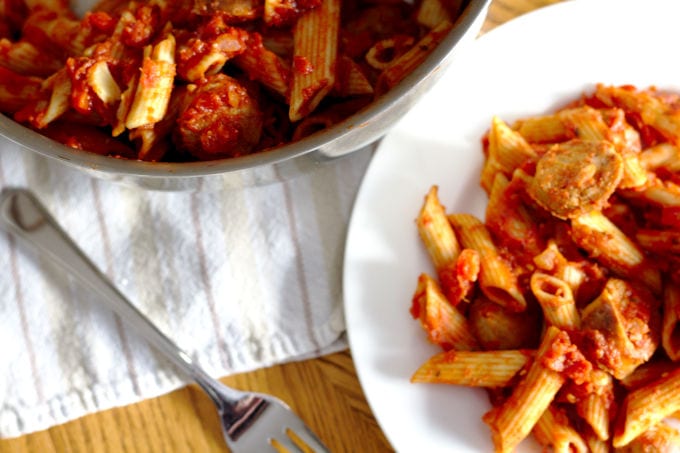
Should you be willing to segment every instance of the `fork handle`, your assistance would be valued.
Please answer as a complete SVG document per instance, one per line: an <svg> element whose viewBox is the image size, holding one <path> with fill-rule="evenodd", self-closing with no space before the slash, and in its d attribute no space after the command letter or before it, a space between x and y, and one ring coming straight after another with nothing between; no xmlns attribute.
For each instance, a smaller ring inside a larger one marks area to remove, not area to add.
<svg viewBox="0 0 680 453"><path fill-rule="evenodd" d="M4 188L0 194L0 225L7 230L51 259L60 266L68 271L86 287L98 295L94 299L102 302L161 352L188 376L192 378L213 397L216 381L195 363L190 356L178 347L126 298L95 265L63 230L34 195L28 190L17 188ZM238 400L239 393L235 391L230 397Z"/></svg>

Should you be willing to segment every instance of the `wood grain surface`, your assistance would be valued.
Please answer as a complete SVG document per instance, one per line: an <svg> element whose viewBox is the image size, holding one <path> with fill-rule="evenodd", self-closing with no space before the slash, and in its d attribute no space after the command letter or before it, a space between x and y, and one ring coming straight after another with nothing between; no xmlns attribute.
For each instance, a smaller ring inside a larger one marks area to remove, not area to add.
<svg viewBox="0 0 680 453"><path fill-rule="evenodd" d="M18 438L0 440L0 453L87 453L198 452L206 453L227 451L220 430L214 406L198 388L190 386L166 395L139 403L86 416L71 422ZM360 386L349 350L311 360L281 365L223 378L222 381L237 388L270 393L286 401L318 434L333 452L386 452L393 451L374 418ZM494 0L482 29L484 33L516 16L556 2L560 0Z"/></svg>

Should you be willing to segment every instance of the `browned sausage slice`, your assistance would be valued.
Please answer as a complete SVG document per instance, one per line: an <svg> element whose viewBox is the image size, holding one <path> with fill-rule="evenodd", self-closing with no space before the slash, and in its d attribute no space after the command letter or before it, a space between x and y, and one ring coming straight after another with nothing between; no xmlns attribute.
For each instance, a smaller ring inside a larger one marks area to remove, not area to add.
<svg viewBox="0 0 680 453"><path fill-rule="evenodd" d="M535 175L528 187L528 193L539 205L551 212L554 216L564 219L571 218L592 210L601 209L615 190L621 180L623 173L623 162L614 145L606 141L594 141L572 140L567 142L557 144L550 148L537 162Z"/></svg>

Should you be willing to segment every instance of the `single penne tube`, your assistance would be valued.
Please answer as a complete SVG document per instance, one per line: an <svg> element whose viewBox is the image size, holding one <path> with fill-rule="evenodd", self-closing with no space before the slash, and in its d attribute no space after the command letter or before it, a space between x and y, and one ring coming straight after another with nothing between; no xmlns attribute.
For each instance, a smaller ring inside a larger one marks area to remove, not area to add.
<svg viewBox="0 0 680 453"><path fill-rule="evenodd" d="M374 90L370 82L364 74L358 64L352 59L345 55L341 55L337 62L338 66L336 77L336 82L333 93L343 97L350 96L357 96L373 94Z"/></svg>
<svg viewBox="0 0 680 453"><path fill-rule="evenodd" d="M126 127L125 122L131 107L135 98L135 94L139 78L139 74L135 74L128 83L127 87L123 88L121 91L120 101L116 110L115 120L112 129L111 133L114 138L126 131ZM191 87L196 87L192 83Z"/></svg>
<svg viewBox="0 0 680 453"><path fill-rule="evenodd" d="M609 429L610 420L609 411L609 407L605 396L593 394L591 394L577 402L577 409L579 414L588 424L599 439L606 441L610 438Z"/></svg>
<svg viewBox="0 0 680 453"><path fill-rule="evenodd" d="M230 34L225 33L212 41L203 42L204 47L200 52L194 51L189 58L188 62L180 60L177 69L177 75L187 82L192 83L196 83L209 76L221 72L226 62L234 56L239 54L247 48L244 37L245 33L238 33L235 31ZM189 49L179 48L177 54L181 55ZM225 50L229 46L224 42L229 42L230 51Z"/></svg>
<svg viewBox="0 0 680 453"><path fill-rule="evenodd" d="M436 47L447 35L453 27L452 23L446 20L439 23L424 36L408 51L392 62L387 68L383 70L378 79L375 90L379 93L383 93L394 87L424 61Z"/></svg>
<svg viewBox="0 0 680 453"><path fill-rule="evenodd" d="M547 115L539 115L526 118L518 121L513 125L513 129L518 131L529 143L550 143L566 141L575 137L575 133L567 127L558 114L551 114Z"/></svg>
<svg viewBox="0 0 680 453"><path fill-rule="evenodd" d="M441 269L449 265L456 260L461 250L460 246L453 229L447 217L445 208L441 203L438 197L438 186L431 187L426 196L423 204L416 219L416 223L420 236L431 259L435 269Z"/></svg>
<svg viewBox="0 0 680 453"><path fill-rule="evenodd" d="M649 361L635 368L635 369L632 373L617 382L623 387L628 391L632 391L648 384L652 382L660 376L674 370L677 366L677 364L667 359L650 361Z"/></svg>
<svg viewBox="0 0 680 453"><path fill-rule="evenodd" d="M622 410L614 432L613 445L616 448L624 447L636 438L669 416L680 410L680 367L669 372L652 382L631 392L626 396L622 405Z"/></svg>
<svg viewBox="0 0 680 453"><path fill-rule="evenodd" d="M470 304L467 315L471 328L481 347L486 350L500 350L519 349L535 347L539 339L542 321L538 310L519 312L513 312L490 300L483 295L477 295Z"/></svg>
<svg viewBox="0 0 680 453"><path fill-rule="evenodd" d="M292 122L298 121L313 111L321 101L332 89L335 83L336 74L335 69L337 56L338 38L340 23L340 0L322 0L321 5L307 12L297 20L293 30L294 44L293 64L296 68L292 73L292 85L290 93L290 102L289 117Z"/></svg>
<svg viewBox="0 0 680 453"><path fill-rule="evenodd" d="M570 262L562 253L554 240L550 240L544 250L540 253L534 256L533 262L537 269L555 276L568 284L573 294L576 295L580 287L588 278L585 272L578 262Z"/></svg>
<svg viewBox="0 0 680 453"><path fill-rule="evenodd" d="M492 176L484 173L492 170L494 174L499 170L508 176L512 174L515 169L528 161L536 159L537 155L531 146L520 133L512 129L502 120L498 117L494 115L488 135L488 146L487 150L488 154L487 160L495 164L498 168L491 169L491 164L484 166L481 177L483 185L485 181L493 182Z"/></svg>
<svg viewBox="0 0 680 453"><path fill-rule="evenodd" d="M663 349L672 361L676 361L680 360L680 286L672 281L666 283L664 290L662 322L661 341Z"/></svg>
<svg viewBox="0 0 680 453"><path fill-rule="evenodd" d="M176 69L174 61L175 47L175 37L169 33L162 41L155 45L146 47L140 75L133 100L125 121L125 127L131 129L155 123L163 119L167 110L174 84Z"/></svg>
<svg viewBox="0 0 680 453"><path fill-rule="evenodd" d="M381 71L386 69L399 58L412 48L414 43L414 37L406 35L406 36L397 35L397 36L382 39L374 43L365 53L364 59L367 64L374 69Z"/></svg>
<svg viewBox="0 0 680 453"><path fill-rule="evenodd" d="M528 436L543 414L548 408L565 381L565 375L549 367L557 352L576 348L571 343L567 334L556 327L550 326L546 330L534 360L527 373L513 390L511 395L500 405L487 412L483 417L484 422L490 426L496 453L511 453L519 443Z"/></svg>
<svg viewBox="0 0 680 453"><path fill-rule="evenodd" d="M649 171L655 171L662 167L674 172L680 170L680 148L672 143L664 142L644 149L640 152L639 157L642 167Z"/></svg>
<svg viewBox="0 0 680 453"><path fill-rule="evenodd" d="M233 62L241 69L252 79L258 81L274 93L276 93L284 99L288 99L290 86L291 74L290 65L283 59L263 45L262 39L259 34L250 34L248 40L247 45L242 53L233 58Z"/></svg>
<svg viewBox="0 0 680 453"><path fill-rule="evenodd" d="M179 87L173 90L165 117L160 121L148 126L144 126L130 131L129 136L130 140L135 143L139 160L159 161L167 150L169 138L184 100L187 88Z"/></svg>
<svg viewBox="0 0 680 453"><path fill-rule="evenodd" d="M517 374L529 364L533 356L533 351L527 350L481 351L465 351L449 350L432 356L418 368L411 378L411 382L418 383L438 383L480 387L506 387L510 385Z"/></svg>
<svg viewBox="0 0 680 453"><path fill-rule="evenodd" d="M628 198L655 204L664 207L680 207L680 186L670 181L661 182L660 180L656 179L653 184L651 184L643 190L633 191L627 191L624 195Z"/></svg>
<svg viewBox="0 0 680 453"><path fill-rule="evenodd" d="M481 289L488 298L510 310L519 312L526 309L526 301L518 285L517 277L508 263L500 255L485 225L473 215L461 213L457 213L447 216L463 246L477 251L480 256L480 267L479 284Z"/></svg>
<svg viewBox="0 0 680 453"><path fill-rule="evenodd" d="M449 221L446 214L445 208L441 203L438 196L438 186L434 185L430 189L426 195L422 206L416 219L416 224L419 235L429 255L435 269L439 275L450 269L454 269L457 259L461 252L461 248L459 242Z"/></svg>
<svg viewBox="0 0 680 453"><path fill-rule="evenodd" d="M577 137L584 140L601 140L608 139L609 133L609 128L605 122L600 111L594 108L587 106L562 110L557 115L567 128L573 130Z"/></svg>
<svg viewBox="0 0 680 453"><path fill-rule="evenodd" d="M68 111L70 105L69 101L72 93L72 85L71 80L65 68L46 79L44 86L51 90L51 94L48 103L43 110L42 114L37 116L33 124L39 128L43 128L60 117Z"/></svg>
<svg viewBox="0 0 680 453"><path fill-rule="evenodd" d="M620 153L622 158L623 170L623 175L618 187L623 189L630 188L639 188L644 186L648 182L649 178L648 173L642 165L642 164L637 153L623 149Z"/></svg>
<svg viewBox="0 0 680 453"><path fill-rule="evenodd" d="M626 277L641 281L657 294L661 293L661 278L659 270L646 257L641 248L612 222L599 211L591 211L572 219L571 224L572 239L593 258L605 266L611 268L614 272Z"/></svg>
<svg viewBox="0 0 680 453"><path fill-rule="evenodd" d="M120 100L122 92L109 69L108 62L101 60L94 63L87 72L88 84L104 104L110 105Z"/></svg>
<svg viewBox="0 0 680 453"><path fill-rule="evenodd" d="M446 350L452 349L461 350L478 350L478 343L470 328L469 322L462 313L452 306L435 280L431 277L424 273L419 276L417 286L412 299L411 314L414 318L419 320L430 341Z"/></svg>
<svg viewBox="0 0 680 453"><path fill-rule="evenodd" d="M493 185L500 174L510 177L516 169L528 161L536 159L537 155L531 146L521 134L510 127L498 117L494 116L492 119L492 124L487 134L488 144L485 151L486 157L482 169L480 177L480 183L483 189L489 194L493 189Z"/></svg>
<svg viewBox="0 0 680 453"><path fill-rule="evenodd" d="M577 413L591 428L593 433L600 439L604 441L610 439L611 413L611 405L615 399L614 392L614 382L610 374L605 372L598 372L598 378L599 382L594 385L595 390L576 402L576 409Z"/></svg>
<svg viewBox="0 0 680 453"><path fill-rule="evenodd" d="M556 453L588 453L589 450L585 440L571 424L565 413L551 404L541 416L532 430L533 435L546 451L550 451Z"/></svg>
<svg viewBox="0 0 680 453"><path fill-rule="evenodd" d="M480 179L480 185L490 197L493 189L493 185L500 175L505 176L503 172L502 166L498 161L497 157L489 155L484 161L483 164Z"/></svg>
<svg viewBox="0 0 680 453"><path fill-rule="evenodd" d="M641 434L629 443L625 448L617 449L617 453L657 452L670 453L677 452L680 445L680 431L666 422L660 422Z"/></svg>
<svg viewBox="0 0 680 453"><path fill-rule="evenodd" d="M530 287L532 291L542 309L546 322L562 329L577 329L580 324L580 317L575 302L573 293L568 283L559 278L539 271L532 272L530 280Z"/></svg>

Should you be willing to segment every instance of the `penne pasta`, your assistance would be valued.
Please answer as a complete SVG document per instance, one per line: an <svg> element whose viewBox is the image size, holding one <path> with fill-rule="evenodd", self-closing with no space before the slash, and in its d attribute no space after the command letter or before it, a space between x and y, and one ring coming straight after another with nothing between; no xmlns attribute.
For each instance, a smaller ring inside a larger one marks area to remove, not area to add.
<svg viewBox="0 0 680 453"><path fill-rule="evenodd" d="M340 0L322 0L320 7L312 10L298 19L293 32L294 41L293 72L289 116L291 121L298 121L315 109L321 101L331 90L335 83L335 63L337 56L337 40L340 23Z"/></svg>
<svg viewBox="0 0 680 453"><path fill-rule="evenodd" d="M198 27L195 33L185 39L181 39L176 45L176 72L178 77L187 82L197 82L204 78L221 72L227 61L245 52L249 46L249 34L241 29L230 27L218 20L208 22L205 26ZM170 63L175 63L173 59Z"/></svg>
<svg viewBox="0 0 680 453"><path fill-rule="evenodd" d="M62 117L100 128L126 148L139 152L130 158L179 162L237 157L274 148L307 137L344 120L372 102L414 70L447 35L463 8L469 8L471 3L452 0L354 2L339 0L240 0L150 1L100 0L88 13L75 14L67 0L13 0L0 4L0 66L15 75L0 75L0 112L41 131ZM221 76L230 77L233 97L223 91L210 102L208 94L199 90ZM169 112L168 104L175 91L185 91L187 101L177 114ZM154 124L174 119L170 133L159 134ZM63 82L62 69L70 78L70 91L64 104L64 92L69 85ZM83 140L67 138L67 143L89 143L89 128ZM198 106L191 94L197 92L206 105ZM159 145L169 152L149 151Z"/></svg>
<svg viewBox="0 0 680 453"><path fill-rule="evenodd" d="M107 105L113 104L121 99L122 92L110 71L108 64L104 61L96 61L90 68L87 74L87 83L103 103Z"/></svg>
<svg viewBox="0 0 680 453"><path fill-rule="evenodd" d="M488 134L487 158L483 167L481 175L481 185L489 194L495 179L500 172L508 177L513 173L515 169L528 160L534 160L537 156L534 150L521 134L513 130L503 121L499 117L494 117Z"/></svg>
<svg viewBox="0 0 680 453"><path fill-rule="evenodd" d="M636 232L635 237L637 243L645 250L659 254L670 253L676 254L680 252L680 231L666 230L641 229Z"/></svg>
<svg viewBox="0 0 680 453"><path fill-rule="evenodd" d="M337 63L337 67L336 82L334 88L333 93L340 96L359 96L370 95L374 93L373 86L366 76L358 63L345 55L341 55Z"/></svg>
<svg viewBox="0 0 680 453"><path fill-rule="evenodd" d="M125 120L125 128L132 129L153 124L162 120L168 108L176 71L174 60L175 48L175 39L171 33L167 37L153 47L149 46L145 47L145 55L141 72L133 100Z"/></svg>
<svg viewBox="0 0 680 453"><path fill-rule="evenodd" d="M446 215L445 208L441 204L438 197L438 187L433 185L425 198L423 205L416 220L418 231L423 242L436 269L441 269L451 265L457 258L460 253L460 246Z"/></svg>
<svg viewBox="0 0 680 453"><path fill-rule="evenodd" d="M586 272L588 267L586 263L569 261L562 253L554 240L550 240L544 250L533 257L533 262L537 269L536 272L543 272L554 276L567 284L575 298L585 292L584 298L588 297L588 283L596 280L595 276Z"/></svg>
<svg viewBox="0 0 680 453"><path fill-rule="evenodd" d="M610 443L599 438L591 432L586 432L583 436L589 449L590 453L609 453L611 449L610 448Z"/></svg>
<svg viewBox="0 0 680 453"><path fill-rule="evenodd" d="M425 60L436 47L448 34L453 27L452 23L448 21L442 21L433 28L408 51L393 61L381 72L376 85L376 92L380 94L390 90L400 82Z"/></svg>
<svg viewBox="0 0 680 453"><path fill-rule="evenodd" d="M671 107L663 102L656 94L654 90L639 91L630 86L617 87L611 86L605 86L600 84L597 87L595 94L598 100L609 106L619 106L628 112L639 115L644 122L652 127L664 136L669 142L677 144L680 136L680 119L674 113Z"/></svg>
<svg viewBox="0 0 680 453"><path fill-rule="evenodd" d="M418 284L412 299L411 314L415 319L419 319L423 328L427 333L430 341L446 350L452 349L461 350L473 350L478 349L478 343L471 330L467 319L454 307L447 300L436 281L426 274L420 274Z"/></svg>
<svg viewBox="0 0 680 453"><path fill-rule="evenodd" d="M440 202L438 196L438 186L432 186L426 197L416 220L418 231L442 284L445 293L456 294L456 263L461 252L461 248L453 229L448 220L444 207ZM451 302L457 303L457 295Z"/></svg>
<svg viewBox="0 0 680 453"><path fill-rule="evenodd" d="M617 449L617 453L632 453L655 452L664 452L673 453L677 452L680 447L680 432L676 428L665 422L661 422L653 426L626 445Z"/></svg>
<svg viewBox="0 0 680 453"><path fill-rule="evenodd" d="M660 377L654 381L629 393L624 400L623 411L617 423L613 440L613 446L617 448L626 446L643 433L655 426L665 418L680 410L680 367Z"/></svg>
<svg viewBox="0 0 680 453"><path fill-rule="evenodd" d="M253 80L257 80L270 90L285 99L288 99L291 74L290 66L287 62L263 45L261 36L258 34L251 34L243 52L234 57L234 63L240 68L248 74L249 78Z"/></svg>
<svg viewBox="0 0 680 453"><path fill-rule="evenodd" d="M468 317L472 331L484 350L506 350L528 348L534 348L538 341L541 330L541 320L537 310L529 310L519 313L508 310L483 296L478 296L471 302L468 312Z"/></svg>
<svg viewBox="0 0 680 453"><path fill-rule="evenodd" d="M590 427L594 435L599 439L606 442L610 437L611 416L611 411L615 396L612 376L608 373L600 372L599 379L604 382L598 382L592 392L577 401L576 406L577 413Z"/></svg>
<svg viewBox="0 0 680 453"><path fill-rule="evenodd" d="M615 225L599 211L590 211L571 220L571 233L574 241L596 260L616 273L625 277L641 281L657 294L661 292L661 279L659 271L648 259L638 245L629 238Z"/></svg>
<svg viewBox="0 0 680 453"><path fill-rule="evenodd" d="M552 114L550 115L538 115L523 119L517 122L513 127L523 137L530 143L551 143L567 141L575 137L574 131L568 128L558 114Z"/></svg>
<svg viewBox="0 0 680 453"><path fill-rule="evenodd" d="M495 451L499 453L512 452L521 441L528 436L543 414L547 410L555 396L564 383L566 378L562 373L551 368L551 363L549 357L559 351L563 353L576 352L566 333L553 326L547 328L535 358L527 374L513 390L512 395L501 405L484 414L483 420L491 427Z"/></svg>
<svg viewBox="0 0 680 453"><path fill-rule="evenodd" d="M364 58L371 67L380 71L386 70L413 47L414 39L410 36L397 35L393 37L387 38L377 42L367 50Z"/></svg>
<svg viewBox="0 0 680 453"><path fill-rule="evenodd" d="M583 140L598 141L605 140L609 138L610 129L604 121L601 111L588 106L573 108L563 110L558 113L559 118L567 129L574 131L575 136Z"/></svg>
<svg viewBox="0 0 680 453"><path fill-rule="evenodd" d="M585 95L555 112L517 120L511 127L496 117L481 142L485 158L479 181L489 196L484 221L466 213L449 213L447 217L463 251L474 250L479 256L479 275L469 294L470 304L456 306L465 317L481 351L441 353L429 358L414 375L413 382L433 382L486 387L493 407L482 419L490 427L496 453L511 452L531 433L546 452L622 452L675 451L680 443L680 432L672 427L680 417L680 245L680 121L677 113L680 95L651 88L640 91L631 86L607 87L600 85L591 96ZM486 371L490 357L534 349L533 360L515 374L504 368L503 379L490 382L477 374L497 375L497 371ZM514 294L523 296L522 308Z"/></svg>
<svg viewBox="0 0 680 453"><path fill-rule="evenodd" d="M575 300L571 288L568 283L561 279L538 271L531 274L530 287L534 296L543 310L545 320L550 324L562 329L578 329L580 325L580 317L575 304Z"/></svg>
<svg viewBox="0 0 680 453"><path fill-rule="evenodd" d="M51 123L59 118L67 112L69 107L69 102L72 86L70 79L65 70L61 70L45 81L44 87L51 92L49 100L40 113L33 118L32 123L34 126L40 129L44 128Z"/></svg>
<svg viewBox="0 0 680 453"><path fill-rule="evenodd" d="M489 299L510 310L519 312L526 309L526 301L518 286L517 277L510 266L500 255L485 225L477 218L468 214L450 214L448 218L457 234L463 246L477 251L480 256L480 269L479 282L480 288Z"/></svg>
<svg viewBox="0 0 680 453"><path fill-rule="evenodd" d="M509 385L519 372L531 363L533 352L526 350L489 351L467 351L449 350L432 356L411 376L411 382L418 383L431 383L450 384L479 387L505 387Z"/></svg>
<svg viewBox="0 0 680 453"><path fill-rule="evenodd" d="M537 441L547 450L557 453L588 453L589 449L585 441L582 437L572 426L565 413L554 406L550 405L541 416L534 427L532 431Z"/></svg>
<svg viewBox="0 0 680 453"><path fill-rule="evenodd" d="M655 171L661 168L665 168L672 172L680 171L680 148L670 143L664 142L642 150L639 157L642 167L649 171Z"/></svg>

